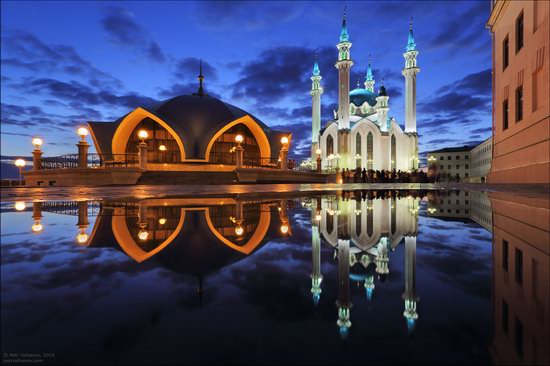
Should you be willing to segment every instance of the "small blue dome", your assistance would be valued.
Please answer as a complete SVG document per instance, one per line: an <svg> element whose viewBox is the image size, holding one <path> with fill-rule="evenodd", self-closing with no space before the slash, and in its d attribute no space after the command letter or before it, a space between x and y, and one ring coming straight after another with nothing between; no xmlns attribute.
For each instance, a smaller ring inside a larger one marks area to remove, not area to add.
<svg viewBox="0 0 550 366"><path fill-rule="evenodd" d="M375 106L376 104L376 99L377 95L374 93L366 89L360 88L356 88L350 92L350 102L359 107L360 106L366 101L371 106Z"/></svg>

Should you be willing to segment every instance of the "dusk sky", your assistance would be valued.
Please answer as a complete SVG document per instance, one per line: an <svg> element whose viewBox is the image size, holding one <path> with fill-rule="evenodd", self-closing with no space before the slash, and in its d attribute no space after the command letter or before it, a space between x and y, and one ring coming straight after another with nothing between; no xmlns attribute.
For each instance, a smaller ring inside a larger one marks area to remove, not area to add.
<svg viewBox="0 0 550 366"><path fill-rule="evenodd" d="M410 17L414 18L414 34L419 52L418 64L421 69L417 81L417 114L420 152L487 139L491 132L491 46L489 33L484 27L490 11L489 1L439 2L420 1L358 2L100 2L22 2L2 1L1 34L1 143L3 156L31 156L31 136L43 137L45 157L76 152L76 128L88 121L113 121L141 105L197 91L198 58L203 58L206 92L249 112L273 128L293 131L293 157L304 157L309 153L311 129L311 75L315 48L318 52L325 93L322 97L322 126L331 118L337 102L337 71L335 67L343 7L347 5L347 21L352 47L352 86L360 79L363 84L370 53L377 91L383 78L389 97L390 114L404 127L404 79L401 73Z"/></svg>

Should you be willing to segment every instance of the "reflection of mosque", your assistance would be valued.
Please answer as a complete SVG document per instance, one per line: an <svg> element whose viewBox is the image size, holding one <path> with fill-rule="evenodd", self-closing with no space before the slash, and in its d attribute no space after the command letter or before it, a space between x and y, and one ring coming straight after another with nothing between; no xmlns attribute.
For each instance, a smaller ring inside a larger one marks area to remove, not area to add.
<svg viewBox="0 0 550 366"><path fill-rule="evenodd" d="M202 294L202 281L205 276L246 257L272 238L291 234L287 211L294 202L285 200L269 201L245 201L233 198L203 198L201 199L151 199L138 202L112 202L90 203L85 201L79 202L35 202L33 206L34 232L42 231L42 211L74 215L78 215L78 234L75 240L81 245L89 247L112 247L120 250L137 262L142 262L150 259L175 272L191 275L199 279L199 294ZM94 207L97 216L91 230L88 220L90 207Z"/></svg>
<svg viewBox="0 0 550 366"><path fill-rule="evenodd" d="M416 240L418 224L418 200L411 196L399 199L394 196L387 199L376 199L372 191L368 195L349 197L345 195L341 200L335 197L317 198L312 205L312 246L313 256L312 291L314 302L318 302L322 291L321 286L322 278L320 262L320 247L322 242L334 247L338 265L338 298L336 304L338 308L338 325L344 338L351 326L350 315L351 303L349 286L350 280L363 282L368 300L372 298L375 287L375 273L380 281L384 281L389 272L390 253L397 247L404 238L405 252L405 267L404 316L411 332L418 317L416 306L418 299L415 288L416 256Z"/></svg>

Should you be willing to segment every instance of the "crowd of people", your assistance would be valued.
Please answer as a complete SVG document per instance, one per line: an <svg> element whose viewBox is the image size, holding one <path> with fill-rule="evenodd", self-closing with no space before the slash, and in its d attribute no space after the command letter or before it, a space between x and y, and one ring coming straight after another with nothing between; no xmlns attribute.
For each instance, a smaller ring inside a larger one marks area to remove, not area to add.
<svg viewBox="0 0 550 366"><path fill-rule="evenodd" d="M426 183L430 182L427 174L422 171L413 171L409 172L398 170L376 170L357 167L355 170L345 169L342 170L342 183Z"/></svg>

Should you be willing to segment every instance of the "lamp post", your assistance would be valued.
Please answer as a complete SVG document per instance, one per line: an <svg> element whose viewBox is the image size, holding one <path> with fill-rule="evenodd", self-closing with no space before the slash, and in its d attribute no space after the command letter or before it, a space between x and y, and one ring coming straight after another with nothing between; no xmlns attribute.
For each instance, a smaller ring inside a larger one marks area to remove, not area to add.
<svg viewBox="0 0 550 366"><path fill-rule="evenodd" d="M281 168L284 172L288 170L288 148L289 140L287 136L285 136L281 138L282 147L281 150Z"/></svg>
<svg viewBox="0 0 550 366"><path fill-rule="evenodd" d="M22 169L26 164L25 160L21 159L17 159L16 161L15 159L15 166L19 168L19 186L23 185L22 184Z"/></svg>
<svg viewBox="0 0 550 366"><path fill-rule="evenodd" d="M81 141L76 145L78 149L79 161L78 167L81 168L87 168L88 162L88 153L89 145L86 141L86 136L88 135L88 131L85 127L81 127L77 129L77 135L81 136Z"/></svg>
<svg viewBox="0 0 550 366"><path fill-rule="evenodd" d="M244 149L242 146L242 142L244 141L244 137L242 135L238 134L235 138L236 145L235 149L236 155L236 168L238 169L242 168L243 164L243 155Z"/></svg>
<svg viewBox="0 0 550 366"><path fill-rule="evenodd" d="M321 164L322 163L321 154L322 153L321 149L317 149L316 151L317 161L317 173L321 173L322 169Z"/></svg>
<svg viewBox="0 0 550 366"><path fill-rule="evenodd" d="M43 226L41 223L42 216L41 211L42 203L40 202L33 202L33 213L32 217L34 221L34 223L31 228L33 232L38 233L42 231L43 230Z"/></svg>
<svg viewBox="0 0 550 366"><path fill-rule="evenodd" d="M42 152L41 147L44 141L40 138L33 138L32 143L35 148L32 153L33 155L33 170L41 170L41 157L43 153Z"/></svg>
<svg viewBox="0 0 550 366"><path fill-rule="evenodd" d="M148 146L146 142L145 141L149 136L148 132L145 130L140 130L138 133L138 137L139 137L141 141L138 145L138 150L139 168L145 170L147 167L147 154Z"/></svg>

